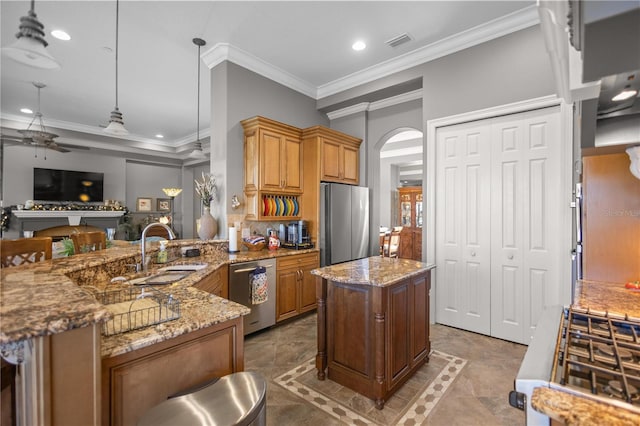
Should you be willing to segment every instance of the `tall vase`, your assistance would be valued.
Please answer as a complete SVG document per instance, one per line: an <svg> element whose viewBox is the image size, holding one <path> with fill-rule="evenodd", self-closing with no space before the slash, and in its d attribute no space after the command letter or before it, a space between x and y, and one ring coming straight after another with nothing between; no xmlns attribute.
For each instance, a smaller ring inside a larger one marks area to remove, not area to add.
<svg viewBox="0 0 640 426"><path fill-rule="evenodd" d="M210 211L210 207L204 207L203 213L200 219L200 226L198 232L199 238L202 240L208 240L212 239L216 235L218 231L218 227L217 220L211 215Z"/></svg>

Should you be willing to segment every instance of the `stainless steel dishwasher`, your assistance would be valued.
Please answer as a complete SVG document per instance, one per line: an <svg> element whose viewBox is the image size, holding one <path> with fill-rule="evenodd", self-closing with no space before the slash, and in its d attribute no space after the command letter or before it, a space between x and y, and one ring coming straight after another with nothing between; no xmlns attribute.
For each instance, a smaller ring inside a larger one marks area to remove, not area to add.
<svg viewBox="0 0 640 426"><path fill-rule="evenodd" d="M276 263L275 259L263 260L239 263L230 265L229 299L235 302L245 305L251 309L251 313L244 317L244 336L275 324L276 312ZM266 268L267 280L267 300L259 304L252 304L251 283L250 274L259 266Z"/></svg>

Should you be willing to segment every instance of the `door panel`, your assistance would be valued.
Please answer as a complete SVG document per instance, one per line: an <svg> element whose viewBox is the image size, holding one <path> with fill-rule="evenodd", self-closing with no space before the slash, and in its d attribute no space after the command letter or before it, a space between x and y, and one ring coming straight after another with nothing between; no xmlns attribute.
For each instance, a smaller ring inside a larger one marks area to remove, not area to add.
<svg viewBox="0 0 640 426"><path fill-rule="evenodd" d="M489 185L490 181L489 164L490 155L489 132L485 125L471 123L438 130L436 151L437 159L437 192L443 200L436 205L436 236L437 246L441 248L436 254L436 262L445 268L436 268L436 318L438 322L486 334L490 332L489 227Z"/></svg>

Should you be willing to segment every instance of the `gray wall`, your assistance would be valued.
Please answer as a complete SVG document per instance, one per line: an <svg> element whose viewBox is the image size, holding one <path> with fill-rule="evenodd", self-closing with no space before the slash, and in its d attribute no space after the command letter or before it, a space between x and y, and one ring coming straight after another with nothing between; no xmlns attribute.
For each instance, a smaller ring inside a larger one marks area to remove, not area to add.
<svg viewBox="0 0 640 426"><path fill-rule="evenodd" d="M394 130L403 126L414 127L423 131L425 148L427 143L426 126L428 120L554 94L555 90L550 62L539 26L535 26L458 52L335 95L317 101L318 107L330 111L333 104L345 107L348 99L360 99L364 93L376 91L385 86L396 85L404 81L408 82L418 78L422 79L423 95L421 104L418 108L415 101L367 113L368 186L374 190L371 205L371 231L374 236L380 224L380 204L378 192L380 187L380 173L379 150ZM341 118L331 123L332 127L339 128ZM372 254L377 248L377 241L371 241ZM426 147L423 160L426 165Z"/></svg>
<svg viewBox="0 0 640 426"><path fill-rule="evenodd" d="M4 206L24 204L25 200L33 198L33 167L82 171L104 172L104 198L124 201L130 211L135 212L137 197L154 197L154 207L156 198L168 198L162 191L162 187L182 187L181 168L177 166L131 161L126 158L94 153L80 150L63 153L47 150L45 160L43 150L38 149L36 158L34 148L20 145L4 144L2 181ZM182 221L181 194L176 199L174 208L176 225ZM12 217L10 230L6 233L6 238L18 238L16 220ZM182 232L178 226L178 232Z"/></svg>
<svg viewBox="0 0 640 426"><path fill-rule="evenodd" d="M223 62L211 70L212 121L212 147L211 170L219 179L222 199L216 207L214 216L218 218L219 228L225 237L227 231L226 214L231 213L230 203L231 195L236 194L242 199L244 182L243 157L243 130L239 121L259 115L301 128L317 125L328 126L329 122L326 115L316 110L315 100L257 74L231 62ZM245 214L243 212L233 210L233 214Z"/></svg>

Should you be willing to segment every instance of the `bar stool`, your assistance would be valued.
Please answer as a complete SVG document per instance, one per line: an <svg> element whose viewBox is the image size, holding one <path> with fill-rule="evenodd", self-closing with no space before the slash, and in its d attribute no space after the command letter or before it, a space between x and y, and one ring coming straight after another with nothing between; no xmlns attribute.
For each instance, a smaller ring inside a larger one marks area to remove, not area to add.
<svg viewBox="0 0 640 426"><path fill-rule="evenodd" d="M211 425L266 426L266 382L260 375L254 372L239 372L228 375L193 392L181 395L164 401L145 413L138 422L138 426L170 426L181 425L200 426Z"/></svg>
<svg viewBox="0 0 640 426"><path fill-rule="evenodd" d="M18 266L25 263L34 263L43 260L47 260L52 258L52 237L35 237L33 238L25 238L10 240L0 240L0 256L1 254L0 268Z"/></svg>
<svg viewBox="0 0 640 426"><path fill-rule="evenodd" d="M34 263L52 258L52 237L37 237L35 238L26 238L11 240L0 240L0 258L1 256L0 268L13 267L28 263ZM16 397L17 389L16 382L17 366L11 364L0 358L0 392L3 401L7 392L11 405L9 414L4 413L2 418L8 418L12 426L16 424Z"/></svg>

